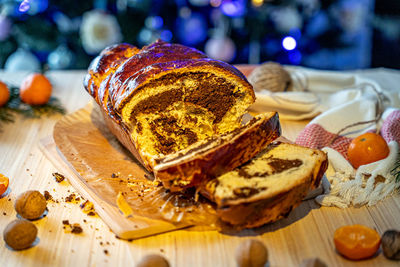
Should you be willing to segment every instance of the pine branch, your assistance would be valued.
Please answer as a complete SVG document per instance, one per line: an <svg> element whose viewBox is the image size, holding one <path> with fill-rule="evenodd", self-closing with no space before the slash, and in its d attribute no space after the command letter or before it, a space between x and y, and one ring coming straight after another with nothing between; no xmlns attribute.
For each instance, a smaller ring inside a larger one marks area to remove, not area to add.
<svg viewBox="0 0 400 267"><path fill-rule="evenodd" d="M20 102L19 96L19 92L18 88L10 86L9 87L10 93L10 97L6 105L2 107L0 107L0 133L2 130L3 125L7 123L11 123L15 121L15 113L19 112L18 106L19 107L21 100Z"/></svg>
<svg viewBox="0 0 400 267"><path fill-rule="evenodd" d="M47 104L37 106L33 106L26 104L22 102L19 96L19 88L14 86L9 86L10 94L10 98L6 105L0 108L0 133L2 130L2 126L6 123L11 123L15 121L15 115L19 114L27 118L38 118L44 116L49 116L57 114L65 114L65 110L59 101L59 100L54 97L50 98Z"/></svg>
<svg viewBox="0 0 400 267"><path fill-rule="evenodd" d="M4 107L0 109L0 124L3 123L8 123L13 122L15 121L15 117L12 109L5 107Z"/></svg>
<svg viewBox="0 0 400 267"><path fill-rule="evenodd" d="M57 114L65 114L65 110L63 106L61 104L56 98L52 97L49 101L49 102L43 105L33 106L32 106L25 104L21 104L20 112L24 117L29 118L38 118L44 116L51 116Z"/></svg>

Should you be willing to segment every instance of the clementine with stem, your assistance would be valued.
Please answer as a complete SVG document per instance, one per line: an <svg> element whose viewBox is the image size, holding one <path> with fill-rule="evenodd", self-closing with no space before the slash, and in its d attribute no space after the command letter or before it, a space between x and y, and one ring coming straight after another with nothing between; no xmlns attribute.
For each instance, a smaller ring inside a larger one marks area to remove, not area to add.
<svg viewBox="0 0 400 267"><path fill-rule="evenodd" d="M367 164L386 158L389 154L390 150L386 142L380 135L373 133L365 133L352 140L349 146L347 153L348 158L353 167L357 169L359 166Z"/></svg>

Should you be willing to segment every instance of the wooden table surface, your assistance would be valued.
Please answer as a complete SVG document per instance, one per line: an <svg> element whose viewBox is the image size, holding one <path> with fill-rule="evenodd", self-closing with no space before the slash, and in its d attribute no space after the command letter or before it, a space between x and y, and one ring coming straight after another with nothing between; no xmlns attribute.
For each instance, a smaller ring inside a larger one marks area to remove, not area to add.
<svg viewBox="0 0 400 267"><path fill-rule="evenodd" d="M0 266L129 266L134 266L144 256L151 253L163 254L173 266L236 266L234 256L236 247L244 240L251 238L262 240L268 248L270 257L270 266L298 266L304 258L319 257L330 266L399 266L399 262L389 261L380 253L372 259L356 262L346 260L335 252L332 237L336 228L343 225L359 223L376 228L380 234L389 229L400 229L400 196L391 197L371 208L354 208L344 209L320 207L313 201L306 201L298 208L294 210L288 218L260 228L234 233L223 233L201 229L186 229L132 241L118 240L98 216L89 216L81 210L78 203L65 203L64 198L76 190L66 182L56 183L51 173L58 172L39 149L39 140L52 134L53 126L62 115L37 119L29 119L17 118L16 122L3 126L3 130L0 134L0 172L10 178L10 192L4 197L0 198L0 227L1 233L9 222L17 218L14 206L15 199L21 193L27 190L49 191L58 202L48 202L48 216L33 222L38 228L38 239L33 247L23 251L14 251L5 245L4 241L0 239ZM85 71L48 72L54 87L54 95L61 100L68 113L75 111L88 103L90 99L83 89L82 82ZM295 122L282 121L283 135L293 140L307 121ZM10 73L0 72L0 79L17 85L27 73ZM67 220L71 223L79 223L83 229L83 234L68 234L63 228L62 220Z"/></svg>

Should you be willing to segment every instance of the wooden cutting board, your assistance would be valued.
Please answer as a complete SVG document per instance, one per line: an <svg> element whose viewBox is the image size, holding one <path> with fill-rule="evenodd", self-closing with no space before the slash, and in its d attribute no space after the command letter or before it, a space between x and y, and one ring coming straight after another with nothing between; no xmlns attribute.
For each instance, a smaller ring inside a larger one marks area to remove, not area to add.
<svg viewBox="0 0 400 267"><path fill-rule="evenodd" d="M214 209L208 202L195 201L190 205L185 197L183 208L176 204L180 199L180 195L168 193L164 188L155 186L149 180L150 174L117 140L108 130L96 104L89 103L84 108L63 117L54 127L53 136L41 140L41 149L51 162L62 172L81 195L93 203L98 214L116 235L123 239L135 239L191 226L205 226L209 229L216 229L219 222ZM133 216L127 218L120 211L116 203L119 192L124 192L127 202L133 209ZM320 194L323 189L319 188L309 194ZM149 184L147 188L142 187L143 184ZM291 142L284 138L280 141ZM141 196L135 198L137 193ZM163 207L158 209L154 207Z"/></svg>
<svg viewBox="0 0 400 267"><path fill-rule="evenodd" d="M128 156L129 152L125 151L113 137L106 131L102 131L107 128L98 129L95 121L100 119L92 104L88 104L86 107L64 117L55 125L53 136L41 140L40 148L57 169L63 174L82 197L92 202L97 213L118 237L124 239L135 239L191 226L189 224L179 223L170 223L162 220L152 219L135 214L128 218L121 213L116 204L119 188L127 188L120 178L127 173L133 174L137 177L144 177L148 175L138 162ZM113 174L118 177L112 178Z"/></svg>

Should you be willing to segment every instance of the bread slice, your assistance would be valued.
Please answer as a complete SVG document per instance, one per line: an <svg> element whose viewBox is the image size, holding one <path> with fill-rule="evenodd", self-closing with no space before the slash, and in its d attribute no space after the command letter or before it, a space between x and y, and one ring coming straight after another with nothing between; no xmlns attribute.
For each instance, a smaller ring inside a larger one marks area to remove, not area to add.
<svg viewBox="0 0 400 267"><path fill-rule="evenodd" d="M280 136L281 129L277 112L269 112L255 117L245 125L232 132L218 136L214 136L209 139L198 142L190 146L185 149L156 160L156 164L154 168L155 177L161 181L165 187L171 189L171 191L180 191L185 188L195 186L228 171L232 170L254 157L270 143Z"/></svg>
<svg viewBox="0 0 400 267"><path fill-rule="evenodd" d="M318 186L327 167L328 162L326 154L318 150L307 148L292 144L275 142L270 145L255 158L249 162L232 171L226 173L206 183L202 188L200 192L212 201L216 203L218 216L224 221L228 223L239 227L248 228L256 227L268 223L273 222L288 215L290 211L299 205L310 189L314 189Z"/></svg>

